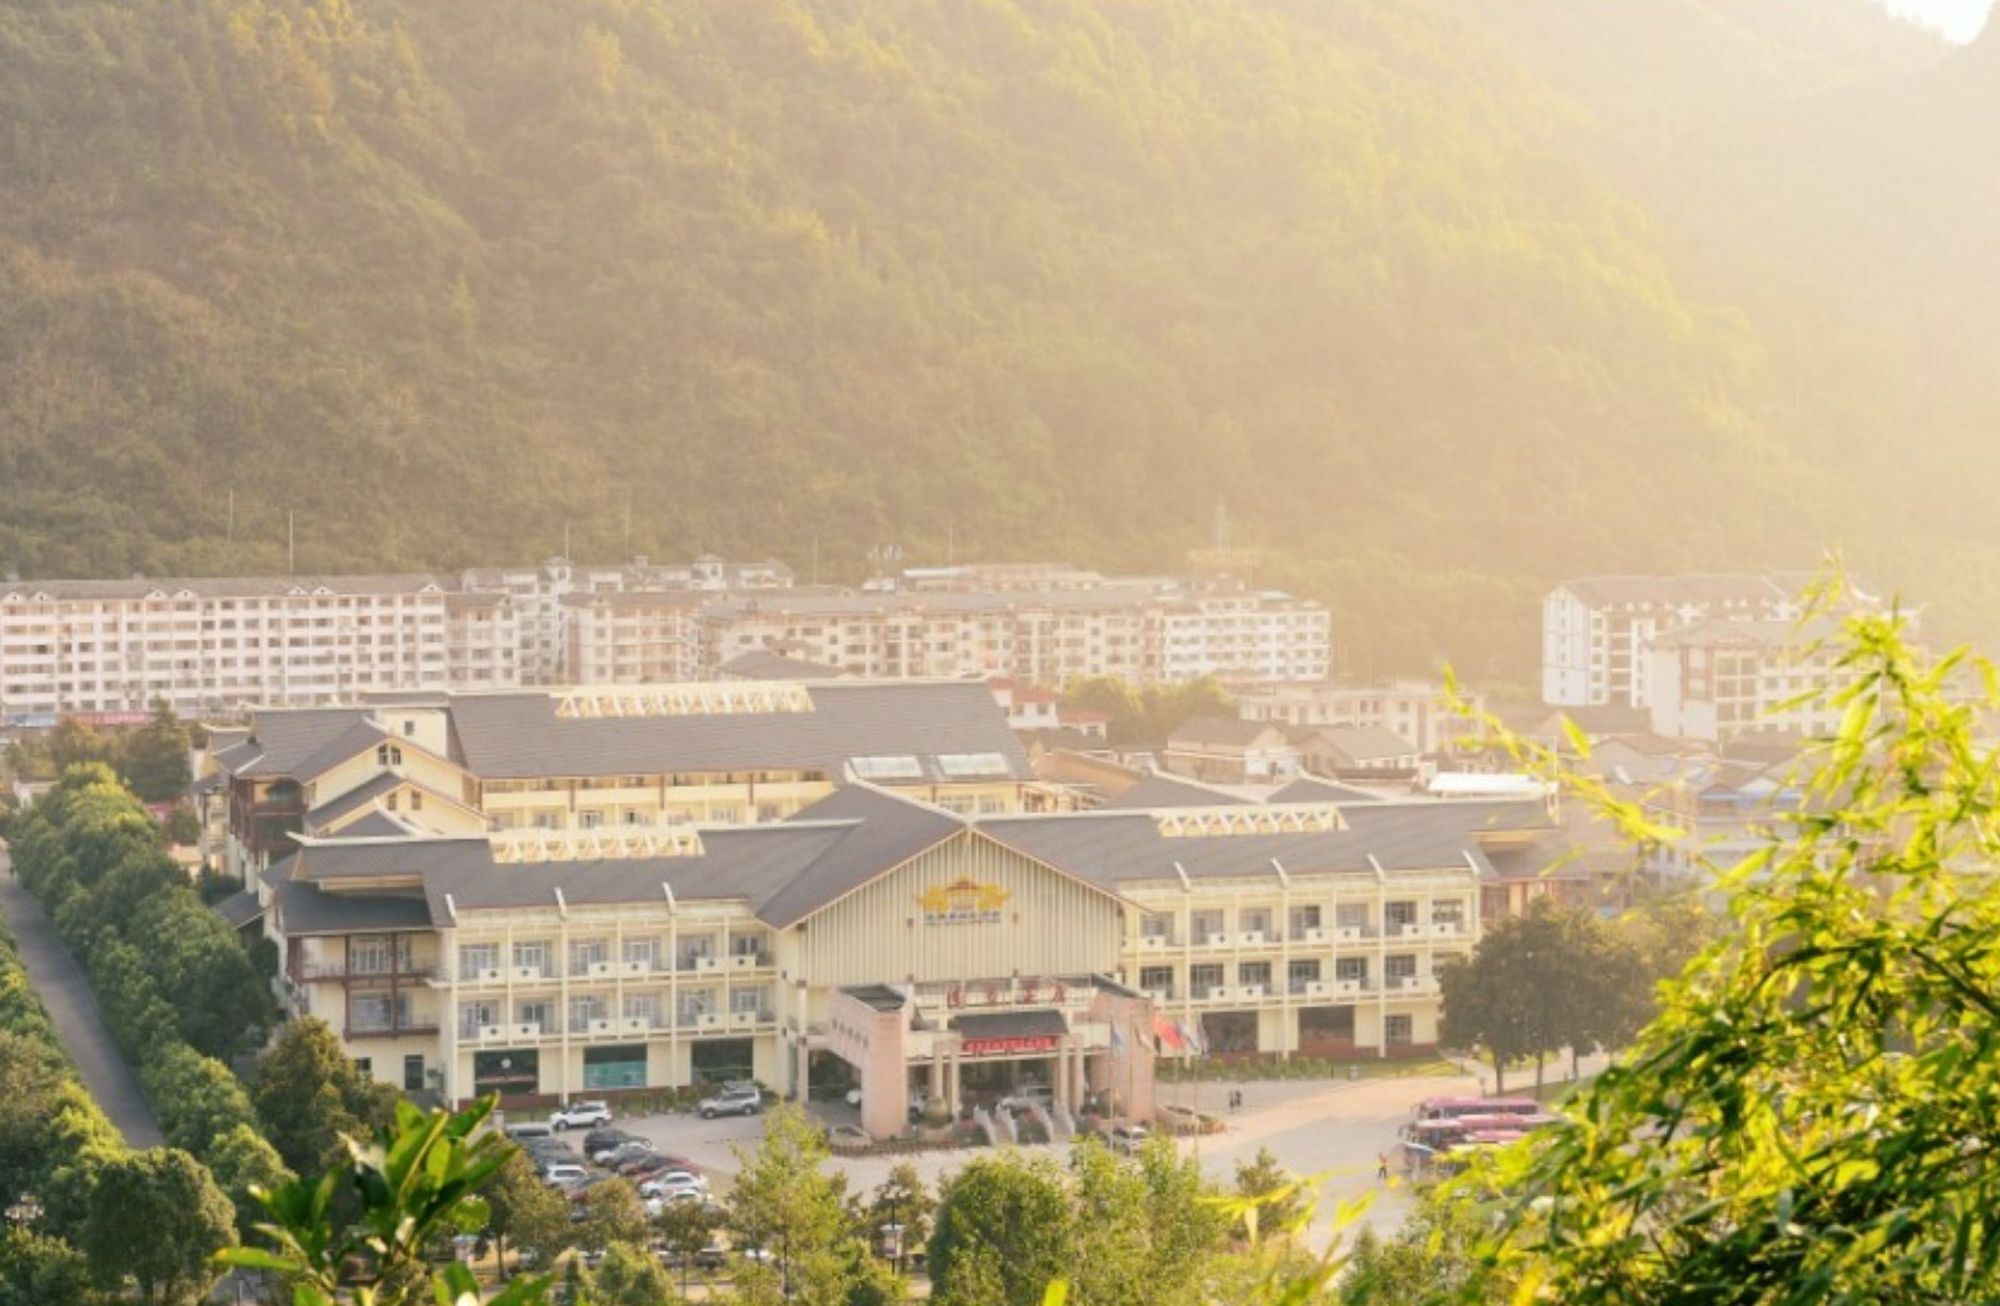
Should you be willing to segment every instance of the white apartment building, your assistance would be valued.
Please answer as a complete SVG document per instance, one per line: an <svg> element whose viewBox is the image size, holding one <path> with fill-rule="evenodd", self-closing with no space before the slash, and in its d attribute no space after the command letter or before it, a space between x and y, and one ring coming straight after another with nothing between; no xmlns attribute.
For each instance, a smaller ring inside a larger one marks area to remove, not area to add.
<svg viewBox="0 0 2000 1306"><path fill-rule="evenodd" d="M1808 576L1780 575L1599 576L1566 582L1543 599L1543 698L1549 705L1574 707L1613 706L1646 707L1652 702L1647 649L1653 638L1665 632L1710 619L1762 621L1796 620Z"/></svg>
<svg viewBox="0 0 2000 1306"><path fill-rule="evenodd" d="M673 683L695 680L699 672L700 626L696 596L687 591L636 591L572 594L562 599L562 618L566 646L561 665L566 678L575 683L596 685Z"/></svg>
<svg viewBox="0 0 2000 1306"><path fill-rule="evenodd" d="M1653 730L1663 736L1722 742L1745 733L1780 733L1819 737L1837 729L1842 710L1828 702L1826 692L1838 682L1837 651L1817 644L1831 629L1819 624L1803 630L1793 621L1732 621L1711 619L1655 637L1647 650Z"/></svg>
<svg viewBox="0 0 2000 1306"><path fill-rule="evenodd" d="M352 698L361 694L439 686L449 682L450 593L444 584L427 575L383 576L0 582L0 719L35 725L65 712L132 711L163 701L184 716L232 710L245 703L300 704Z"/></svg>
<svg viewBox="0 0 2000 1306"><path fill-rule="evenodd" d="M1445 709L1443 684L1419 680L1397 680L1385 684L1357 685L1332 683L1264 685L1238 691L1235 696L1240 715L1246 720L1277 723L1294 727L1330 727L1390 731L1421 755L1436 756L1453 750L1459 741L1479 731L1474 721ZM1482 697L1468 694L1470 704L1476 711L1484 706Z"/></svg>
<svg viewBox="0 0 2000 1306"><path fill-rule="evenodd" d="M1330 616L1323 606L1280 593L1227 586L1200 588L1109 585L1099 588L773 596L717 601L704 608L704 665L712 668L750 651L772 651L831 665L865 677L1008 677L1030 684L1059 687L1079 678L1106 675L1141 683L1173 682L1213 675L1237 679L1271 681L1324 679L1331 666Z"/></svg>

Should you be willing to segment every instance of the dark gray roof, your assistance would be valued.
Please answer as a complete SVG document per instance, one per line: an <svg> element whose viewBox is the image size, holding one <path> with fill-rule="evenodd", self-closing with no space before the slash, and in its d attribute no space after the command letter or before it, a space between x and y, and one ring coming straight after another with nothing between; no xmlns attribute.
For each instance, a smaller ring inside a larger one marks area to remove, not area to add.
<svg viewBox="0 0 2000 1306"><path fill-rule="evenodd" d="M572 905L664 901L669 885L676 900L744 900L766 924L785 928L966 828L960 818L862 785L841 790L784 824L702 829L700 853L652 857L496 863L487 837L363 839L352 828L339 839L309 843L273 875L321 885L379 879L419 881L436 921L448 922L452 910L503 908L554 903L557 891Z"/></svg>
<svg viewBox="0 0 2000 1306"><path fill-rule="evenodd" d="M702 832L701 855L495 864L484 847L470 856L445 860L423 872L425 892L439 921L450 920L451 911L553 905L559 889L566 904L587 905L666 901L668 885L677 901L744 900L757 905L793 881L849 832L843 827L777 825Z"/></svg>
<svg viewBox="0 0 2000 1306"><path fill-rule="evenodd" d="M936 760L942 755L996 754L1005 762L1008 778L1024 780L1032 776L1025 753L985 685L971 682L817 684L806 690L815 710L805 712L729 713L606 718L557 718L554 698L544 693L473 695L455 698L452 713L457 753L468 770L483 778L577 777L681 771L692 772L803 769L838 777L851 759L874 756L915 757L926 781L949 781Z"/></svg>
<svg viewBox="0 0 2000 1306"><path fill-rule="evenodd" d="M967 827L959 817L860 784L841 789L798 814L796 821L853 821L858 823L800 875L757 906L759 918L778 928L789 926L928 849L962 832Z"/></svg>
<svg viewBox="0 0 2000 1306"><path fill-rule="evenodd" d="M1315 737L1322 744L1352 764L1361 765L1382 760L1418 756L1420 749L1392 730L1379 726L1321 726L1302 729L1298 736L1302 744Z"/></svg>
<svg viewBox="0 0 2000 1306"><path fill-rule="evenodd" d="M1168 808L1248 805L1249 800L1204 785L1163 774L1156 773L1147 776L1123 792L1101 805L1101 810L1154 810Z"/></svg>
<svg viewBox="0 0 2000 1306"><path fill-rule="evenodd" d="M281 597L325 592L340 595L395 595L447 588L436 577L426 574L384 574L370 575L203 577L10 581L0 582L0 601L31 598L43 594L58 600L87 599L139 599L155 593L170 597L184 593L199 597Z"/></svg>
<svg viewBox="0 0 2000 1306"><path fill-rule="evenodd" d="M1349 828L1330 832L1243 834L1207 837L1172 837L1162 834L1157 819L1145 813L993 818L981 821L977 828L1004 844L1077 877L1107 886L1133 880L1174 880L1177 863L1190 877L1276 876L1271 860L1277 859L1289 874L1372 873L1371 856L1387 871L1443 869L1463 865L1469 854L1483 875L1488 871L1476 836L1482 831L1553 829L1544 809L1538 803L1413 801L1360 804L1341 810Z"/></svg>
<svg viewBox="0 0 2000 1306"><path fill-rule="evenodd" d="M339 833L342 838L364 838L409 837L413 832L412 828L386 812L375 812L364 816L344 827Z"/></svg>
<svg viewBox="0 0 2000 1306"><path fill-rule="evenodd" d="M251 779L307 779L388 737L369 720L367 709L351 707L272 710L259 712L248 738L216 754L217 765L231 774Z"/></svg>
<svg viewBox="0 0 2000 1306"><path fill-rule="evenodd" d="M406 777L390 772L382 772L356 788L326 802L308 812L305 819L308 832L315 831L327 824L370 804L406 783L410 783Z"/></svg>
<svg viewBox="0 0 2000 1306"><path fill-rule="evenodd" d="M1283 735L1273 723L1216 716L1198 716L1189 719L1173 730L1169 738L1169 746L1192 745L1212 745L1247 747L1271 731Z"/></svg>
<svg viewBox="0 0 2000 1306"><path fill-rule="evenodd" d="M749 680L804 681L840 678L846 674L843 668L802 658L789 656L767 650L753 650L739 655L722 664L718 670L725 676Z"/></svg>
<svg viewBox="0 0 2000 1306"><path fill-rule="evenodd" d="M842 992L879 1012L901 1011L908 1004L905 995L900 991L885 985L868 985L845 988Z"/></svg>
<svg viewBox="0 0 2000 1306"><path fill-rule="evenodd" d="M1264 800L1267 804L1284 805L1310 803L1382 802L1381 796L1363 789L1310 775L1302 775L1297 779L1266 796Z"/></svg>
<svg viewBox="0 0 2000 1306"><path fill-rule="evenodd" d="M262 916L265 911L253 890L244 889L213 904L211 908L233 928L240 929Z"/></svg>
<svg viewBox="0 0 2000 1306"><path fill-rule="evenodd" d="M418 930L432 928L436 923L423 897L376 892L361 894L326 892L312 882L285 878L274 869L270 882L275 907L285 936L377 930Z"/></svg>
<svg viewBox="0 0 2000 1306"><path fill-rule="evenodd" d="M953 1017L950 1025L966 1038L1007 1038L1049 1036L1059 1036L1068 1032L1068 1025L1062 1011L1050 1009L1029 1010L963 1014Z"/></svg>

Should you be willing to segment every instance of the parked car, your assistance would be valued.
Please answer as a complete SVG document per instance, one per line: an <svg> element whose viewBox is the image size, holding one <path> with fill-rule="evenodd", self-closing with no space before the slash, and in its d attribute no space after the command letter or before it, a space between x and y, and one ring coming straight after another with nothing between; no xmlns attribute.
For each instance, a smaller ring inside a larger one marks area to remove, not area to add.
<svg viewBox="0 0 2000 1306"><path fill-rule="evenodd" d="M1047 1085L1030 1083L1018 1085L998 1102L999 1109L1017 1112L1037 1106L1047 1111L1053 1104L1052 1092Z"/></svg>
<svg viewBox="0 0 2000 1306"><path fill-rule="evenodd" d="M698 1111L702 1118L709 1119L727 1115L753 1116L761 1113L763 1105L761 1090L753 1086L727 1087L720 1093L699 1102Z"/></svg>
<svg viewBox="0 0 2000 1306"><path fill-rule="evenodd" d="M920 1122L928 1103L926 1091L918 1087L909 1092L907 1105L909 1118L912 1123ZM861 1091L858 1087L847 1091L844 1099L850 1107L860 1108L862 1100Z"/></svg>
<svg viewBox="0 0 2000 1306"><path fill-rule="evenodd" d="M651 1143L635 1142L621 1145L613 1149L594 1154L591 1159L598 1164L603 1165L615 1170L627 1163L654 1155Z"/></svg>
<svg viewBox="0 0 2000 1306"><path fill-rule="evenodd" d="M637 1186L641 1197L667 1197L679 1192L706 1194L710 1185L705 1177L687 1170L673 1170L651 1178Z"/></svg>
<svg viewBox="0 0 2000 1306"><path fill-rule="evenodd" d="M613 1119L609 1104L602 1100L586 1100L572 1103L551 1115L549 1123L554 1130L565 1130L606 1125Z"/></svg>
<svg viewBox="0 0 2000 1306"><path fill-rule="evenodd" d="M583 1149L586 1154L594 1157L598 1154L631 1143L647 1143L648 1141L633 1133L616 1127L600 1127L591 1129L584 1137Z"/></svg>
<svg viewBox="0 0 2000 1306"><path fill-rule="evenodd" d="M569 1187L583 1184L589 1177L588 1171L582 1165L558 1163L546 1167L543 1172L544 1181L552 1186Z"/></svg>
<svg viewBox="0 0 2000 1306"><path fill-rule="evenodd" d="M1108 1143L1113 1151L1129 1154L1137 1152L1142 1149L1151 1132L1143 1125L1137 1124L1116 1126L1108 1134Z"/></svg>
<svg viewBox="0 0 2000 1306"><path fill-rule="evenodd" d="M524 1143L534 1139L546 1139L553 1136L554 1131L549 1124L540 1122L528 1122L506 1127L505 1136L514 1141Z"/></svg>
<svg viewBox="0 0 2000 1306"><path fill-rule="evenodd" d="M619 1174L628 1178L641 1179L670 1169L685 1168L686 1163L678 1158L651 1153L629 1158L612 1166Z"/></svg>

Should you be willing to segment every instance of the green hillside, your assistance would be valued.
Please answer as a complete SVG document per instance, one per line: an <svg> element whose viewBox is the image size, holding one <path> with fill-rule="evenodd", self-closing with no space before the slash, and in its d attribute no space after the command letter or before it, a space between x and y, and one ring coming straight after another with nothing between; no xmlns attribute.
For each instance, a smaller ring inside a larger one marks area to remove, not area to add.
<svg viewBox="0 0 2000 1306"><path fill-rule="evenodd" d="M578 555L770 552L852 578L871 544L900 542L909 556L1062 556L1107 566L1169 566L1204 541L1219 496L1241 541L1267 550L1267 575L1328 598L1355 664L1381 670L1451 654L1470 669L1520 674L1533 654L1533 596L1550 577L1584 568L1797 565L1833 539L1922 561L1920 514L1876 521L1868 488L1826 464L1758 325L1722 283L1694 289L1674 238L1577 146L1594 109L1462 14L1391 0L423 0L18 0L0 13L0 563L34 575L281 567L286 511L297 512L300 567L440 566L551 553L570 526Z"/></svg>

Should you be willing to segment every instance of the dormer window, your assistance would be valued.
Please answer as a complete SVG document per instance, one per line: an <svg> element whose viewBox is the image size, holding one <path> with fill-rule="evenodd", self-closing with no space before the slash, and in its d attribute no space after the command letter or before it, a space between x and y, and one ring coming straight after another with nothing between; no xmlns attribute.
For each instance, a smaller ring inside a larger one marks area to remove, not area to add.
<svg viewBox="0 0 2000 1306"><path fill-rule="evenodd" d="M402 755L399 745L384 743L377 749L378 765L385 767L397 767L402 765Z"/></svg>

